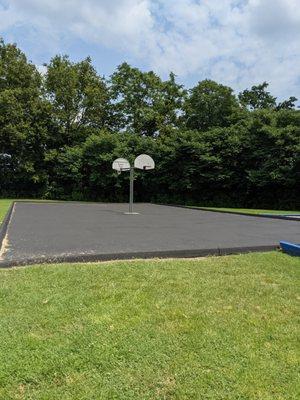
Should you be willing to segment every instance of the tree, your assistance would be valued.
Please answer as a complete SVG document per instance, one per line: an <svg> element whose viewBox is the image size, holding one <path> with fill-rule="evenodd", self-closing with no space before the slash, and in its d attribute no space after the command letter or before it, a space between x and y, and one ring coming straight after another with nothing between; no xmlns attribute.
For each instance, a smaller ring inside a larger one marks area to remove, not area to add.
<svg viewBox="0 0 300 400"><path fill-rule="evenodd" d="M188 97L184 105L185 114L183 120L187 128L206 131L205 130L214 127L224 127L230 125L231 120L238 111L238 104L231 88L217 83L211 80L205 80L198 83L195 87L191 89Z"/></svg>
<svg viewBox="0 0 300 400"><path fill-rule="evenodd" d="M46 180L46 174L43 163L45 144L47 140L48 130L47 126L49 121L49 108L47 103L42 99L41 92L41 77L35 66L31 63L27 61L26 57L15 45L6 44L0 39L0 153L11 155L9 165L6 165L6 172L1 183L7 193L14 192L20 194L26 192L33 192L41 188Z"/></svg>
<svg viewBox="0 0 300 400"><path fill-rule="evenodd" d="M285 202L289 208L293 203L295 207L299 207L299 191L298 187L300 177L299 173L300 159L300 132L299 117L297 122L297 118L292 118L291 112L296 117L297 111L283 110L276 112L273 110L255 110L249 117L247 128L247 134L244 138L244 149L240 157L240 169L246 171L246 177L245 188L247 188L249 203L253 206L260 204L265 207L271 204L276 207L283 207Z"/></svg>
<svg viewBox="0 0 300 400"><path fill-rule="evenodd" d="M82 146L78 145L73 146L65 146L58 149L49 149L45 155L45 168L48 172L48 176L47 187L45 193L46 198L58 199L81 200L85 199L83 191L82 156Z"/></svg>
<svg viewBox="0 0 300 400"><path fill-rule="evenodd" d="M34 196L49 198L113 201L126 201L128 197L128 174L117 175L110 166L116 157L126 157L132 162L138 154L147 153L155 159L156 169L147 173L135 173L135 198L139 201L158 201L208 205L268 207L299 207L300 135L300 111L294 108L296 99L292 97L278 104L266 89L268 85L264 83L243 92L239 95L240 104L230 88L209 80L201 81L187 94L183 87L177 84L172 73L165 82L152 72L143 72L126 64L120 66L108 82L97 74L89 58L75 64L66 57L55 56L51 61L45 76L41 76L36 68L16 46L7 44L0 40L0 173L1 195Z"/></svg>
<svg viewBox="0 0 300 400"><path fill-rule="evenodd" d="M67 56L55 56L47 67L47 73L45 79L45 85L46 97L52 103L54 121L56 122L58 130L58 141L62 141L63 144L69 144L85 139L84 128L88 127L92 127L100 129L109 125L109 96L105 81L96 72L91 63L90 57L78 63L72 63Z"/></svg>
<svg viewBox="0 0 300 400"><path fill-rule="evenodd" d="M118 67L116 72L111 76L111 94L114 104L116 128L123 130L128 130L141 135L152 136L156 136L177 125L179 111L181 107L185 92L182 86L175 83L175 75L171 73L168 80L163 81L153 72L143 72L136 68L131 67L128 63L123 63Z"/></svg>
<svg viewBox="0 0 300 400"><path fill-rule="evenodd" d="M112 169L112 164L115 159L122 156L126 156L126 148L123 135L119 135L103 130L97 130L88 136L82 147L82 158L83 190L86 196L90 199L99 199L111 201L115 199L122 200L124 201L124 180L128 179L128 174L122 174L122 176L117 177L116 173ZM126 185L125 191L127 191L127 187Z"/></svg>
<svg viewBox="0 0 300 400"><path fill-rule="evenodd" d="M241 105L251 110L260 109L272 109L276 107L276 98L274 97L266 90L269 85L266 81L261 84L256 86L252 86L251 90L247 89L237 95L241 104Z"/></svg>
<svg viewBox="0 0 300 400"><path fill-rule="evenodd" d="M277 110L286 109L294 109L295 107L295 103L298 99L296 97L292 96L287 100L286 100L278 104L276 108Z"/></svg>

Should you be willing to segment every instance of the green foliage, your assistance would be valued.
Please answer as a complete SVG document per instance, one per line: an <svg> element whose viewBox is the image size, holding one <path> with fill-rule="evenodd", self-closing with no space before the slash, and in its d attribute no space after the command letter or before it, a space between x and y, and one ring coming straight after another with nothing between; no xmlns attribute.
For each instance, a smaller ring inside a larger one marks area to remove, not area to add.
<svg viewBox="0 0 300 400"><path fill-rule="evenodd" d="M114 101L115 119L117 123L116 127L120 129L126 129L140 135L155 136L164 132L167 130L176 126L178 118L177 114L181 107L185 92L182 87L175 82L175 75L172 73L167 81L163 81L153 72L143 72L136 68L133 68L124 62L111 77L111 96Z"/></svg>
<svg viewBox="0 0 300 400"><path fill-rule="evenodd" d="M266 81L261 84L256 86L252 86L251 90L247 89L237 95L241 104L241 105L251 110L262 109L273 109L280 110L295 109L295 103L298 99L292 95L289 99L276 104L276 97L272 96L266 89L267 89L269 85Z"/></svg>
<svg viewBox="0 0 300 400"><path fill-rule="evenodd" d="M253 119L250 124L247 147L247 151L248 155L245 159L248 167L248 174L250 182L254 182L255 186L261 186L265 187L278 184L282 186L291 187L297 184L298 179L297 174L299 165L300 137L300 126L292 126L278 127L276 123L276 114L264 111L253 115ZM268 123L262 121L267 115Z"/></svg>
<svg viewBox="0 0 300 400"><path fill-rule="evenodd" d="M108 91L104 79L98 76L89 58L77 63L72 63L67 56L55 56L47 67L47 73L45 79L45 88L46 96L52 106L53 117L59 130L59 139L63 139L64 143L73 144L75 140L80 140L82 135L84 136L83 128L87 126L101 129L107 125L109 120L109 100Z"/></svg>
<svg viewBox="0 0 300 400"><path fill-rule="evenodd" d="M47 175L43 165L44 151L44 144L48 134L47 126L49 118L49 105L42 99L41 78L34 65L28 62L24 54L12 44L5 45L3 41L0 41L0 153L12 155L8 165L0 165L0 175L2 186L2 193L11 190L12 185L16 191L23 192L27 191L29 187L33 192L43 185Z"/></svg>
<svg viewBox="0 0 300 400"><path fill-rule="evenodd" d="M289 99L279 103L276 108L278 109L276 110L285 109L294 109L295 107L295 103L298 99L296 97L292 96Z"/></svg>
<svg viewBox="0 0 300 400"><path fill-rule="evenodd" d="M251 90L247 89L245 90L238 95L239 100L242 105L251 109L251 110L260 109L264 109L275 108L276 104L276 98L271 95L266 89L269 86L267 82L263 82L262 84L256 86L252 86Z"/></svg>
<svg viewBox="0 0 300 400"><path fill-rule="evenodd" d="M190 94L185 103L185 115L184 120L187 127L193 129L202 131L214 127L222 127L230 125L230 121L234 113L237 113L238 105L237 99L233 94L233 90L226 86L222 85L210 80L204 80L190 90Z"/></svg>
<svg viewBox="0 0 300 400"><path fill-rule="evenodd" d="M71 62L67 56L55 56L50 62L43 77L17 47L0 41L0 192L1 196L51 198L85 200L125 201L128 196L128 174L117 175L110 167L116 157L126 157L132 161L139 153L149 153L156 161L156 170L145 173L136 172L135 199L141 201L157 201L222 206L281 208L299 208L300 156L300 111L294 108L296 99L292 97L280 103L266 90L269 85L265 82L235 96L232 89L210 80L204 80L188 91L176 82L174 74L164 81L152 71L144 72L125 63L119 66L108 81L98 75L89 58L77 63Z"/></svg>

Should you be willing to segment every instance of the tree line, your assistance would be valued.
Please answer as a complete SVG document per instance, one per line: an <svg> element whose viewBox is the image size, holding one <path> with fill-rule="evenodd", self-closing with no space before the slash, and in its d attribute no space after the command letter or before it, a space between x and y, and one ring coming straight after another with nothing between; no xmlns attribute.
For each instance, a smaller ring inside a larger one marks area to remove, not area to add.
<svg viewBox="0 0 300 400"><path fill-rule="evenodd" d="M280 103L270 92L266 81L236 95L231 88L210 80L202 80L193 88L187 89L176 81L176 77L172 72L165 81L152 71L144 72L125 63L121 64L109 78L97 74L90 58L74 63L66 56L57 55L46 65L42 74L17 46L0 40L0 196L33 197L53 199L112 201L128 201L128 174L117 175L110 167L114 159L123 156L131 161L142 152L152 156L156 163L156 170L136 175L135 200L208 205L290 208L299 207L300 157L300 112L295 106L297 100L294 96Z"/></svg>

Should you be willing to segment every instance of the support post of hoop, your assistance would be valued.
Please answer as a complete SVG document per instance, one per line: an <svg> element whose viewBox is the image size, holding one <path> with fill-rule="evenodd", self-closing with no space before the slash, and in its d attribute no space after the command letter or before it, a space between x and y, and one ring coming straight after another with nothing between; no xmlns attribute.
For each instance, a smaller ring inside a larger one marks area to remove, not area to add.
<svg viewBox="0 0 300 400"><path fill-rule="evenodd" d="M130 187L129 204L129 213L133 213L133 201L134 183L134 168L132 165L130 168Z"/></svg>

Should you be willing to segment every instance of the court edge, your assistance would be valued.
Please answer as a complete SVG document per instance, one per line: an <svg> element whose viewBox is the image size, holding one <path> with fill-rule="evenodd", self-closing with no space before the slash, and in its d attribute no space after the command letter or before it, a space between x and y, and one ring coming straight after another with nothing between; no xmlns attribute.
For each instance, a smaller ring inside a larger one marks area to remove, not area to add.
<svg viewBox="0 0 300 400"><path fill-rule="evenodd" d="M218 213L222 213L229 214L246 216L263 218L272 219L279 219L287 221L293 221L300 222L300 219L291 216L273 215L257 214L249 213L234 211L230 211L218 210L200 207L189 206L173 204L152 203L150 204L155 204L157 205L174 207L190 209Z"/></svg>
<svg viewBox="0 0 300 400"><path fill-rule="evenodd" d="M51 257L39 257L25 258L21 260L0 261L0 268L9 268L21 266L27 266L35 264L47 264L70 263L97 262L123 260L145 259L160 258L194 258L210 256L220 256L256 252L267 252L279 249L279 245L265 245L261 246L248 246L240 247L220 248L181 250L155 251L147 252L131 252L123 253L93 254L65 255ZM15 204L24 202L29 203L39 203L36 201L32 200L15 200L10 206L0 227L0 249L2 249L4 239L5 239ZM218 211L178 205L152 203L161 206L168 206L191 209L215 212L223 212L225 211ZM246 215L242 213L237 213L225 212L225 213L231 214ZM274 218L274 217L264 216L259 216L265 218ZM55 203L55 201L48 202L46 201L42 203ZM250 216L257 216L252 214L246 214ZM77 202L83 204L88 204L83 202ZM283 219L281 218L275 217L277 219Z"/></svg>

